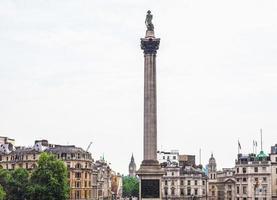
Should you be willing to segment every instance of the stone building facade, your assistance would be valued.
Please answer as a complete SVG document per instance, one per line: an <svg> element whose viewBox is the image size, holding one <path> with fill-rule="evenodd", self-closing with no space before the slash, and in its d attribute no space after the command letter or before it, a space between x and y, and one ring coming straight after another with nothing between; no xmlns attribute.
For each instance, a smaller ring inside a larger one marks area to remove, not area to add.
<svg viewBox="0 0 277 200"><path fill-rule="evenodd" d="M272 197L273 200L277 200L277 144L275 144L275 145L271 147L270 159L271 161L271 177L272 175L271 180L273 181L271 181Z"/></svg>
<svg viewBox="0 0 277 200"><path fill-rule="evenodd" d="M239 154L236 161L235 170L235 174L234 176L236 180L236 196L238 200L245 200L249 199L258 200L263 199L261 200L272 199L271 188L271 166L270 157L266 155L262 150L259 155L251 154L245 155Z"/></svg>
<svg viewBox="0 0 277 200"><path fill-rule="evenodd" d="M208 196L210 200L252 200L259 200L274 199L274 195L273 191L274 183L273 179L275 175L274 174L274 164L270 161L275 157L275 153L271 153L271 157L266 155L262 150L258 155L252 153L247 155L239 154L235 164L235 168L224 168L220 171L216 171L216 164L215 159L212 155L209 161L208 168L208 175L209 179L208 182L209 192ZM277 172L275 168L275 174Z"/></svg>
<svg viewBox="0 0 277 200"><path fill-rule="evenodd" d="M0 148L0 168L11 170L18 168L24 168L31 172L31 171L37 167L37 162L41 153L44 152L55 154L57 158L63 161L67 167L68 171L68 179L70 187L70 196L69 200L85 200L112 199L111 182L113 173L106 161L102 160L98 161L94 161L90 153L80 148L73 145L57 145L49 144L47 140L37 140L33 147L15 147L13 143L9 143L9 141L15 141L10 139L1 140L4 137L0 137L1 146L9 146L9 151Z"/></svg>
<svg viewBox="0 0 277 200"><path fill-rule="evenodd" d="M165 171L165 175L162 177L162 181L161 185L162 189L162 198L165 199L207 199L207 177L204 172L201 165L197 167L193 161L193 156L189 155L179 155L179 153L176 154L177 151L172 151L170 152L163 152L158 155L160 162L162 161L161 165Z"/></svg>

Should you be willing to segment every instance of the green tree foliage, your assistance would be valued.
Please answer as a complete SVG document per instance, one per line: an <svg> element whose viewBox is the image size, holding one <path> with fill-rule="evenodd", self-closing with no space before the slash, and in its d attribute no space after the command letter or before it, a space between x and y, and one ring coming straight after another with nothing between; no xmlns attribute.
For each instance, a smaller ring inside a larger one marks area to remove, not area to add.
<svg viewBox="0 0 277 200"><path fill-rule="evenodd" d="M7 176L7 181L6 192L7 196L6 199L9 200L23 200L27 198L27 189L29 182L29 174L27 170L22 168L18 168L10 172L10 175Z"/></svg>
<svg viewBox="0 0 277 200"><path fill-rule="evenodd" d="M0 184L0 200L4 200L4 197L5 199L6 194L2 186Z"/></svg>
<svg viewBox="0 0 277 200"><path fill-rule="evenodd" d="M123 197L131 197L129 196L138 197L139 195L139 182L137 178L135 177L125 176L123 179Z"/></svg>
<svg viewBox="0 0 277 200"><path fill-rule="evenodd" d="M38 167L34 171L31 176L30 181L30 185L28 189L29 193L29 200L64 200L68 199L69 189L67 177L67 169L64 163L56 158L53 154L41 153L38 163Z"/></svg>
<svg viewBox="0 0 277 200"><path fill-rule="evenodd" d="M1 184L3 191L4 189L5 199L8 200L23 200L27 198L27 189L29 181L29 174L26 169L19 168L12 171L5 170L1 169L0 172L0 186Z"/></svg>
<svg viewBox="0 0 277 200"><path fill-rule="evenodd" d="M8 180L10 176L10 175L9 171L4 169L0 169L0 185L3 187L4 191L6 187L7 189L8 184Z"/></svg>

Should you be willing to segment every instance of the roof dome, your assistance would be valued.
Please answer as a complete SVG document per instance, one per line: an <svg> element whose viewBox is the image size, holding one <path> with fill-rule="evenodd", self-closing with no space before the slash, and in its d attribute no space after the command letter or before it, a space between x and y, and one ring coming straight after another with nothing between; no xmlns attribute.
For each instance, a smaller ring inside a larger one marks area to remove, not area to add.
<svg viewBox="0 0 277 200"><path fill-rule="evenodd" d="M260 152L257 156L258 159L262 159L267 157L267 155L264 151L260 151Z"/></svg>

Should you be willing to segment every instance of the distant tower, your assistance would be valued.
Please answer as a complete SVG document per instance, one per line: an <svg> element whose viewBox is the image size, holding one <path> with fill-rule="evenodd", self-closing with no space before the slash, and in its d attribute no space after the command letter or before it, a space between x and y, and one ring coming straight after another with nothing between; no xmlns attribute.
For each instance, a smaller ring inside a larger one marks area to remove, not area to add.
<svg viewBox="0 0 277 200"><path fill-rule="evenodd" d="M134 177L136 176L136 164L135 163L133 153L131 159L131 160L129 164L129 176Z"/></svg>
<svg viewBox="0 0 277 200"><path fill-rule="evenodd" d="M216 165L216 161L214 157L213 158L213 154L211 154L211 156L209 160L208 169L208 175L210 180L215 180L216 178L216 172L217 170Z"/></svg>

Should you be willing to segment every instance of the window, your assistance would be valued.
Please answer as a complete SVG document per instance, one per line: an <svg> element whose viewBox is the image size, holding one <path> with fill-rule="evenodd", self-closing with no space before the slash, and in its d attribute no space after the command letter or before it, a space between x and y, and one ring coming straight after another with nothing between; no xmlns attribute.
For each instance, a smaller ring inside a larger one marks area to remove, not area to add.
<svg viewBox="0 0 277 200"><path fill-rule="evenodd" d="M241 193L240 192L239 186L237 186L237 194Z"/></svg>
<svg viewBox="0 0 277 200"><path fill-rule="evenodd" d="M76 188L80 188L81 186L81 182L77 181L75 181L75 186Z"/></svg>
<svg viewBox="0 0 277 200"><path fill-rule="evenodd" d="M168 195L168 189L166 187L164 190L165 195Z"/></svg>
<svg viewBox="0 0 277 200"><path fill-rule="evenodd" d="M188 188L187 191L187 195L191 195L191 188Z"/></svg>
<svg viewBox="0 0 277 200"><path fill-rule="evenodd" d="M81 195L80 196L80 191L78 189L75 194L75 198L78 199L79 199Z"/></svg>
<svg viewBox="0 0 277 200"><path fill-rule="evenodd" d="M173 159L176 160L176 156L173 156Z"/></svg>
<svg viewBox="0 0 277 200"><path fill-rule="evenodd" d="M247 180L248 179L244 177L243 180L243 182L246 182Z"/></svg>
<svg viewBox="0 0 277 200"><path fill-rule="evenodd" d="M171 188L171 195L175 195L175 188Z"/></svg>
<svg viewBox="0 0 277 200"><path fill-rule="evenodd" d="M168 185L168 181L166 179L165 181L165 185Z"/></svg>
<svg viewBox="0 0 277 200"><path fill-rule="evenodd" d="M75 174L75 178L81 178L81 173L80 172L76 172Z"/></svg>
<svg viewBox="0 0 277 200"><path fill-rule="evenodd" d="M174 176L174 172L172 172L171 175Z"/></svg>
<svg viewBox="0 0 277 200"><path fill-rule="evenodd" d="M246 186L243 186L243 194L247 194Z"/></svg>
<svg viewBox="0 0 277 200"><path fill-rule="evenodd" d="M246 168L243 168L243 173L246 173Z"/></svg>
<svg viewBox="0 0 277 200"><path fill-rule="evenodd" d="M25 168L28 169L28 163L25 163Z"/></svg>
<svg viewBox="0 0 277 200"><path fill-rule="evenodd" d="M267 181L267 177L263 177L263 182L266 182Z"/></svg>
<svg viewBox="0 0 277 200"><path fill-rule="evenodd" d="M180 189L180 193L183 197L184 193L184 189Z"/></svg>
<svg viewBox="0 0 277 200"><path fill-rule="evenodd" d="M165 156L163 156L163 159L165 159Z"/></svg>
<svg viewBox="0 0 277 200"><path fill-rule="evenodd" d="M237 168L237 173L239 173L239 168Z"/></svg>
<svg viewBox="0 0 277 200"><path fill-rule="evenodd" d="M205 181L203 179L202 184L203 185L205 185Z"/></svg>
<svg viewBox="0 0 277 200"><path fill-rule="evenodd" d="M258 167L254 167L254 172L258 172Z"/></svg>
<svg viewBox="0 0 277 200"><path fill-rule="evenodd" d="M275 162L277 162L277 157L275 157Z"/></svg>
<svg viewBox="0 0 277 200"><path fill-rule="evenodd" d="M187 185L191 185L191 181L189 179L187 182Z"/></svg>
<svg viewBox="0 0 277 200"><path fill-rule="evenodd" d="M174 185L174 181L172 179L171 184L173 187Z"/></svg>
<svg viewBox="0 0 277 200"><path fill-rule="evenodd" d="M198 195L198 189L196 187L194 190L194 195Z"/></svg>
<svg viewBox="0 0 277 200"><path fill-rule="evenodd" d="M194 182L194 185L197 185L198 184L196 179Z"/></svg>
<svg viewBox="0 0 277 200"><path fill-rule="evenodd" d="M262 167L262 170L265 171L266 171L266 167Z"/></svg>
<svg viewBox="0 0 277 200"><path fill-rule="evenodd" d="M277 168L275 170L277 175Z"/></svg>
<svg viewBox="0 0 277 200"><path fill-rule="evenodd" d="M180 185L184 185L184 181L182 179L180 182Z"/></svg>

